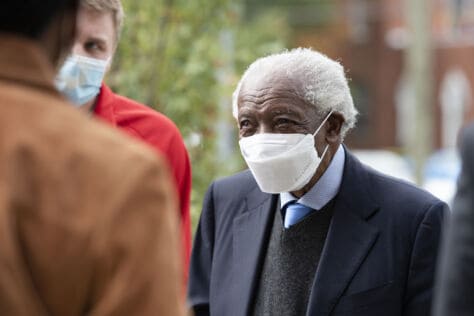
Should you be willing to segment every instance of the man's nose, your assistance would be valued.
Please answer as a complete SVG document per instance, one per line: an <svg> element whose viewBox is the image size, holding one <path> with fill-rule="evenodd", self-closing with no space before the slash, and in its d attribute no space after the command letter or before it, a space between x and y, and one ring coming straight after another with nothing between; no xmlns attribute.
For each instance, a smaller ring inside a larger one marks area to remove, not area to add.
<svg viewBox="0 0 474 316"><path fill-rule="evenodd" d="M271 127L267 124L262 124L261 122L258 127L255 133L255 134L272 133L274 132Z"/></svg>

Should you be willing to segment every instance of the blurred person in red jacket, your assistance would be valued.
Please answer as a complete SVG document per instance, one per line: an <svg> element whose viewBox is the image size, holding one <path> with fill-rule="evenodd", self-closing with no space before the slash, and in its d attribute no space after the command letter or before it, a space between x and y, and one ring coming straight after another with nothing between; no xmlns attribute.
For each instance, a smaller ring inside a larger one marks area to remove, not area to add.
<svg viewBox="0 0 474 316"><path fill-rule="evenodd" d="M188 265L191 248L190 201L191 181L191 167L187 151L179 131L173 122L162 114L140 103L114 93L103 81L104 75L110 68L119 39L124 15L121 0L81 0L77 22L77 33L71 56L69 56L61 70L57 79L57 86L72 102L83 110L92 112L94 116L124 131L128 134L148 144L166 157L173 173L179 202L183 248L185 282L187 279Z"/></svg>
<svg viewBox="0 0 474 316"><path fill-rule="evenodd" d="M0 315L30 316L129 315L183 315L181 257L179 249L177 203L167 165L155 152L104 124L90 119L72 108L53 86L57 68L68 54L75 35L78 0L1 0L0 5Z"/></svg>

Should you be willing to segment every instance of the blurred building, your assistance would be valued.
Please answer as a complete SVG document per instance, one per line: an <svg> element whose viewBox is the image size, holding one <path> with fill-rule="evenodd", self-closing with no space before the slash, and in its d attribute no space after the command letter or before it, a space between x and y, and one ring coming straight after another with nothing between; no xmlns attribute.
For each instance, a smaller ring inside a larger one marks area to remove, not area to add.
<svg viewBox="0 0 474 316"><path fill-rule="evenodd" d="M404 148L409 138L414 136L412 130L416 120L413 109L413 91L405 78L405 50L413 39L404 18L404 2L413 0L276 0L247 0L247 11L250 16L271 7L278 7L288 13L290 24L293 30L293 46L309 46L324 52L332 58L341 60L348 71L351 86L357 107L361 113L357 129L349 137L348 142L352 147L365 148ZM474 89L474 0L431 0L431 34L427 34L432 40L432 84L433 137L432 142L435 149L455 147L458 129L469 120L474 119L473 93Z"/></svg>

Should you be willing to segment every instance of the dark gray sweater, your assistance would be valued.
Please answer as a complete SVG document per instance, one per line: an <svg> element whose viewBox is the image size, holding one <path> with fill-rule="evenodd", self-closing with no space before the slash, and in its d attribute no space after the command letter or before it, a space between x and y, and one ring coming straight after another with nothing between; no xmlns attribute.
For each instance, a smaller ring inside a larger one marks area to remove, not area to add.
<svg viewBox="0 0 474 316"><path fill-rule="evenodd" d="M312 285L326 237L333 211L333 202L329 202L323 209L311 213L300 222L292 226L288 229L284 229L280 212L275 212L275 217L255 300L253 315L260 316L264 315L279 316L292 316L305 315Z"/></svg>

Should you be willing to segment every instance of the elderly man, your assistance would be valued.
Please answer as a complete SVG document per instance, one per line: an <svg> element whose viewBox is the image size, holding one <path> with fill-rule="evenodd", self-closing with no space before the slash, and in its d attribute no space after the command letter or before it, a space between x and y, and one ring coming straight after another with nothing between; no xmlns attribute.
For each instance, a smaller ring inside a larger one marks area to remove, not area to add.
<svg viewBox="0 0 474 316"><path fill-rule="evenodd" d="M180 262L177 233L178 229L175 195L170 187L171 179L164 160L158 160L156 154L113 130L89 119L71 108L54 87L55 72L70 48L74 36L78 0L40 0L33 1L1 0L0 5L0 284L0 314L20 316L41 315L61 316L92 315L183 315Z"/></svg>
<svg viewBox="0 0 474 316"><path fill-rule="evenodd" d="M259 59L248 68L234 92L234 114L238 121L241 152L250 170L215 182L208 188L191 258L189 302L197 315L362 315L367 316L394 315L429 316L433 277L442 220L446 205L435 197L409 184L379 173L361 164L342 143L345 135L355 125L356 115L343 67L320 53L307 49L297 49Z"/></svg>
<svg viewBox="0 0 474 316"><path fill-rule="evenodd" d="M165 156L174 176L174 186L179 198L179 211L181 222L181 238L183 243L184 273L186 279L191 246L190 202L191 182L191 167L187 151L179 131L173 122L163 115L137 102L113 93L108 86L103 83L103 79L106 72L110 67L120 35L124 15L121 0L81 0L77 23L77 35L72 49L73 55L68 57L57 78L57 86L75 105L86 111L92 111L94 116L151 146L156 152Z"/></svg>

